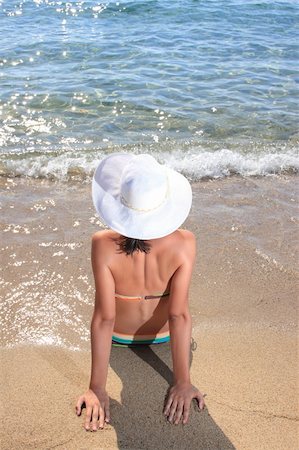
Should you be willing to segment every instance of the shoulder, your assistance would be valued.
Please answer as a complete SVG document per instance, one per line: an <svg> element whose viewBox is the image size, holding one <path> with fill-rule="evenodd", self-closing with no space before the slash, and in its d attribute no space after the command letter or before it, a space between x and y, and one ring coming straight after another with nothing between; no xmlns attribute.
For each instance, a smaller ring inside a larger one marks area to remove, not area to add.
<svg viewBox="0 0 299 450"><path fill-rule="evenodd" d="M177 231L180 235L184 241L189 242L196 242L196 237L194 233L189 230L185 229L178 229Z"/></svg>
<svg viewBox="0 0 299 450"><path fill-rule="evenodd" d="M92 256L94 258L99 258L103 259L107 258L115 247L115 240L119 236L111 230L101 230L94 233L91 238Z"/></svg>
<svg viewBox="0 0 299 450"><path fill-rule="evenodd" d="M183 247L187 250L193 251L196 250L196 237L194 233L189 230L185 229L179 229L176 231L178 238L178 242L180 242Z"/></svg>
<svg viewBox="0 0 299 450"><path fill-rule="evenodd" d="M196 255L196 237L194 233L188 230L184 229L177 229L173 234L170 241L168 242L168 246L172 249L171 253L173 258L176 260L178 265L185 263L193 263L195 259Z"/></svg>
<svg viewBox="0 0 299 450"><path fill-rule="evenodd" d="M94 243L100 242L104 242L111 238L112 234L114 234L114 232L110 230L106 230L106 229L104 230L100 230L94 233L91 238L92 242L96 242Z"/></svg>
<svg viewBox="0 0 299 450"><path fill-rule="evenodd" d="M113 230L106 229L104 230L100 230L94 233L91 238L91 242L99 245L103 245L106 243L110 243L114 241L115 241L115 239L119 238L119 234L113 231Z"/></svg>

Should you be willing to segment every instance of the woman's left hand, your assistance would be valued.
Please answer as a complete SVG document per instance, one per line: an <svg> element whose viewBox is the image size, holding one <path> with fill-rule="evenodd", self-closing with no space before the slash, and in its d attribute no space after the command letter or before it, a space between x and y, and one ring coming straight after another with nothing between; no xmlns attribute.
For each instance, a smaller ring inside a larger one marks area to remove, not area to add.
<svg viewBox="0 0 299 450"><path fill-rule="evenodd" d="M170 389L169 396L165 407L163 412L166 417L168 417L168 421L175 424L178 424L182 418L183 424L187 423L189 416L191 402L193 398L197 399L200 410L203 410L205 406L204 395L195 387L191 383L187 382L178 382Z"/></svg>

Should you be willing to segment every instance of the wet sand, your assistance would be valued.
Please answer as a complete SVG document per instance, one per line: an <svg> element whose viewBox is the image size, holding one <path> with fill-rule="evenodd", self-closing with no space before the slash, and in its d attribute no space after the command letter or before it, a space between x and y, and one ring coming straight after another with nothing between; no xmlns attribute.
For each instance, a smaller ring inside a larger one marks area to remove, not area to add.
<svg viewBox="0 0 299 450"><path fill-rule="evenodd" d="M74 407L77 399L88 387L90 373L89 326L93 305L93 282L90 264L90 236L100 227L90 199L90 185L74 183L63 184L43 180L1 179L1 199L2 259L1 284L2 298L0 312L2 324L1 349L1 387L2 409L1 449L162 449L232 449L251 450L270 449L297 450L298 412L297 402L298 258L298 214L296 202L298 195L297 176L283 176L272 178L249 178L234 177L224 180L204 181L193 185L194 200L191 213L184 226L197 233L198 255L190 292L190 307L193 319L193 336L198 346L192 353L191 371L192 381L201 391L207 393L205 410L199 413L195 404L187 426L167 424L162 414L164 398L171 379L171 361L169 343L137 349L112 348L107 388L111 398L111 425L96 433L86 432L83 427L85 408L81 417L76 417Z"/></svg>

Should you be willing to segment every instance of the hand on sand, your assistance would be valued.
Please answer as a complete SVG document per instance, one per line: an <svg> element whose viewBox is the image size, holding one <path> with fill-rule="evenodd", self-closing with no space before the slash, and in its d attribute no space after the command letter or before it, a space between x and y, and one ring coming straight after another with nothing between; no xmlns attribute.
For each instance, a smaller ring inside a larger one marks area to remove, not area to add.
<svg viewBox="0 0 299 450"><path fill-rule="evenodd" d="M78 401L75 407L78 417L81 413L81 409L84 402L86 406L86 417L84 427L86 430L95 431L99 428L101 429L104 428L104 422L108 423L110 421L109 402L109 397L105 389L101 389L93 390L89 389L86 393L79 397Z"/></svg>
<svg viewBox="0 0 299 450"><path fill-rule="evenodd" d="M200 410L203 410L205 406L204 395L195 387L191 383L187 382L178 382L170 389L169 394L166 405L164 409L164 414L168 419L169 423L178 424L182 418L182 424L186 424L188 420L191 402L194 397L197 401Z"/></svg>

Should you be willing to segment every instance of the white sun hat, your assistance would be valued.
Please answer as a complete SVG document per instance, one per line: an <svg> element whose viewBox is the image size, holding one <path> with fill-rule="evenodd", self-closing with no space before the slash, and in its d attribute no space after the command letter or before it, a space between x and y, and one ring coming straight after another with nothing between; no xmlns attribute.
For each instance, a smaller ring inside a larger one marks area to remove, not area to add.
<svg viewBox="0 0 299 450"><path fill-rule="evenodd" d="M127 237L145 240L159 238L170 234L181 226L189 214L192 202L192 191L190 183L183 175L164 165L159 164L153 156L146 154L113 153L107 156L100 162L95 171L92 182L92 197L95 208L101 220L111 229Z"/></svg>

